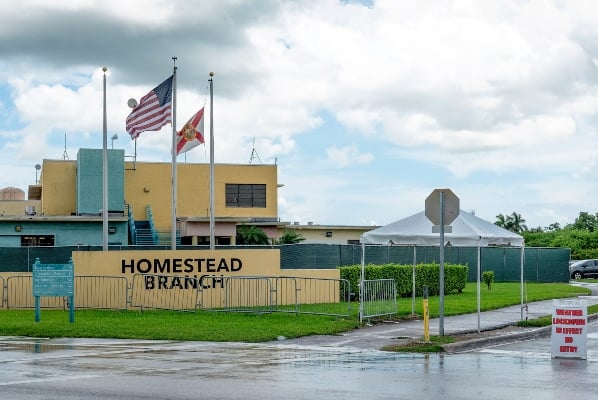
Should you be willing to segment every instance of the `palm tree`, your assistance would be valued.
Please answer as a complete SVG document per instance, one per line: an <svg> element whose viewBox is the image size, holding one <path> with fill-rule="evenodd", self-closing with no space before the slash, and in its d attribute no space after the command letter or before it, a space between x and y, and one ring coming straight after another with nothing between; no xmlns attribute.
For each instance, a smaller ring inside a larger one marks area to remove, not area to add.
<svg viewBox="0 0 598 400"><path fill-rule="evenodd" d="M237 244L252 245L266 245L270 244L270 239L263 230L259 228L254 225L248 226L243 224L237 228Z"/></svg>
<svg viewBox="0 0 598 400"><path fill-rule="evenodd" d="M513 211L511 215L506 216L501 213L496 216L497 220L494 225L496 225L513 232L518 234L528 230L527 226L525 224L525 219L519 214Z"/></svg>
<svg viewBox="0 0 598 400"><path fill-rule="evenodd" d="M506 217L501 213L496 216L497 219L495 223L494 224L500 227L505 228L506 228Z"/></svg>
<svg viewBox="0 0 598 400"><path fill-rule="evenodd" d="M285 228L285 230L282 236L278 239L278 243L281 244L295 244L305 240L305 238L299 233L296 230L292 229Z"/></svg>
<svg viewBox="0 0 598 400"><path fill-rule="evenodd" d="M513 232L518 233L518 234L528 230L527 226L525 224L525 220L522 216L522 215L515 212L514 212L507 218L510 222L510 230Z"/></svg>

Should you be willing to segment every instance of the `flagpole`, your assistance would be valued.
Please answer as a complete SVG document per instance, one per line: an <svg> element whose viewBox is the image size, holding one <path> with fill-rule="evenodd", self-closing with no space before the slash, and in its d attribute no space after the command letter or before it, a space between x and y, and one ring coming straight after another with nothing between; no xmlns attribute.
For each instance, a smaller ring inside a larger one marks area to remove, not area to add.
<svg viewBox="0 0 598 400"><path fill-rule="evenodd" d="M210 250L215 250L215 228L214 205L214 140L213 117L213 80L214 72L209 72L210 80L209 78L210 86L210 228Z"/></svg>
<svg viewBox="0 0 598 400"><path fill-rule="evenodd" d="M102 67L103 75L103 205L102 209L103 219L103 251L108 251L108 173L107 140L107 123L106 100L106 75L107 67Z"/></svg>
<svg viewBox="0 0 598 400"><path fill-rule="evenodd" d="M173 69L173 77L172 110L172 210L171 233L171 246L172 250L176 250L176 208L177 186L177 176L176 153L176 69L177 71L176 63L177 57L172 57L174 66Z"/></svg>

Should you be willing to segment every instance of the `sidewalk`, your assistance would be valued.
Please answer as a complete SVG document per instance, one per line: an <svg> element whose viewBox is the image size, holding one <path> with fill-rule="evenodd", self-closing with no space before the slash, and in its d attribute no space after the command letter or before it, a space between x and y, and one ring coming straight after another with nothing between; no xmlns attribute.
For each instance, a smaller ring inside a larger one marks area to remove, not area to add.
<svg viewBox="0 0 598 400"><path fill-rule="evenodd" d="M335 336L328 336L320 335L284 340L279 343L289 345L295 344L305 346L340 347L352 347L360 349L379 350L385 346L399 344L403 341L423 338L424 332L423 320L417 319L397 322L389 322L368 326ZM491 331L515 324L521 320L521 305L517 305L496 310L481 312L479 316L480 331ZM444 317L444 334L448 336L476 332L478 331L478 313ZM496 342L540 335L549 333L550 329L542 328L518 328L514 330L503 331L498 335L487 335L490 337L484 339L486 343L491 340ZM532 319L552 314L553 300L527 303L527 310L523 309L523 318ZM430 319L429 327L430 335L438 335L439 329L439 318ZM578 298L586 300L588 306L598 304L598 296L583 296ZM450 346L452 351L462 350L468 343L461 343L460 345ZM563 299L563 301L576 299Z"/></svg>

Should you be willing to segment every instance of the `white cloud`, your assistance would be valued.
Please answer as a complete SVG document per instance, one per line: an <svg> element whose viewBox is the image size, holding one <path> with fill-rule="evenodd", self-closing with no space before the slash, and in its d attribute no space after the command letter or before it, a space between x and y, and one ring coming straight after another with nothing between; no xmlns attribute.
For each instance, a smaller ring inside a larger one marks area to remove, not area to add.
<svg viewBox="0 0 598 400"><path fill-rule="evenodd" d="M425 198L435 185L462 188L461 197L473 209L483 209L484 216L514 211L542 220L557 217L570 219L580 211L593 208L590 194L597 191L594 175L598 147L597 44L598 6L592 2L500 1L376 1L371 7L334 0L281 2L232 0L216 2L90 0L53 2L27 0L0 8L0 53L0 97L3 115L11 115L11 123L0 124L0 168L10 170L15 187L31 180L30 164L62 155L65 131L71 158L79 147L101 147L102 105L102 66L108 66L108 131L120 135L115 145L132 154L135 147L124 131L128 97L140 98L172 71L172 56L177 56L177 120L180 125L207 101L208 71L214 71L214 118L216 162L248 162L254 147L263 163L284 159L279 168L287 186L281 190L280 213L295 220L337 223L371 221L383 223L419 210L418 194ZM139 158L168 161L171 143L170 127L159 132L143 134L137 144ZM206 146L186 154L189 161L207 162ZM309 135L323 132L321 148L316 149ZM347 171L354 165L360 165L360 178ZM519 189L498 193L499 202L492 196L505 186ZM555 223L531 220L530 225ZM553 200L546 194L558 190Z"/></svg>
<svg viewBox="0 0 598 400"><path fill-rule="evenodd" d="M354 165L366 164L371 162L374 158L371 153L364 153L360 152L356 145L352 145L350 146L345 146L341 148L334 146L330 147L326 149L326 153L329 160L335 164L340 167L344 167Z"/></svg>

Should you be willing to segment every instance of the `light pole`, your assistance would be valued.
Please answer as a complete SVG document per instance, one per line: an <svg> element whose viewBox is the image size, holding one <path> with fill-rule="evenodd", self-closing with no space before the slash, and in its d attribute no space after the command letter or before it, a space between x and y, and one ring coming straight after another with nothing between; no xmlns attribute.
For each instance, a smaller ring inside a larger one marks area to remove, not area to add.
<svg viewBox="0 0 598 400"><path fill-rule="evenodd" d="M111 149L115 148L114 147L114 141L117 140L118 140L118 136L119 135L115 134L111 137Z"/></svg>
<svg viewBox="0 0 598 400"><path fill-rule="evenodd" d="M36 164L35 166L36 174L35 183L37 186L38 182L38 171L41 170L41 166L40 164Z"/></svg>

